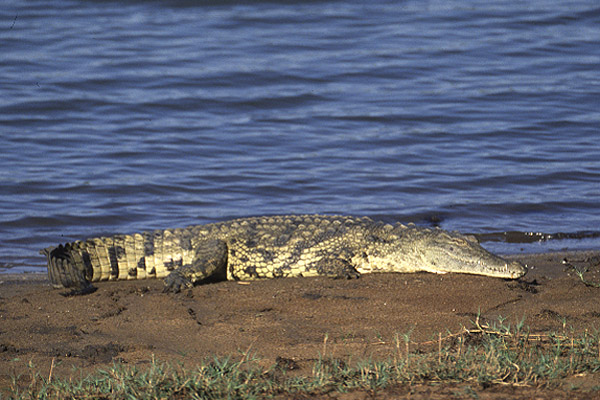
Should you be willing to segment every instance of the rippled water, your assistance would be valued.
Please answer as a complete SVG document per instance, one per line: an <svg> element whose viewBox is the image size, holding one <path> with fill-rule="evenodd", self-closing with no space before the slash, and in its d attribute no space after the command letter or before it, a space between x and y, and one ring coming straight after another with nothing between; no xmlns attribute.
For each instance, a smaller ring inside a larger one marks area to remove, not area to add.
<svg viewBox="0 0 600 400"><path fill-rule="evenodd" d="M486 246L501 252L535 251L556 248L598 247L600 183L600 8L596 1L414 1L366 3L361 1L249 1L244 4L232 1L41 1L6 1L0 11L0 210L0 271L43 271L44 259L36 254L41 247L84 237L210 222L239 216L313 212L355 214L471 232L586 232L586 239L522 243L485 242Z"/></svg>

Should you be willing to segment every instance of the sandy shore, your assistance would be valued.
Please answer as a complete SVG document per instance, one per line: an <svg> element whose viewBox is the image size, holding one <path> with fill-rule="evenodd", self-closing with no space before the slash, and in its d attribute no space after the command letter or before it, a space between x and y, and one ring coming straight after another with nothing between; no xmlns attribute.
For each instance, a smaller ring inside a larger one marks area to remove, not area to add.
<svg viewBox="0 0 600 400"><path fill-rule="evenodd" d="M590 271L585 275L591 280L600 280L600 251L509 256L529 265L530 270L523 279L514 281L467 275L399 274L366 275L357 280L335 280L324 278L299 278L259 281L246 284L223 282L199 286L179 294L162 294L162 281L156 280L99 283L97 292L84 296L66 297L49 285L44 274L0 275L0 389L9 387L12 376L22 375L23 384L27 382L29 370L27 366L30 360L41 374L48 374L54 358L53 376L75 377L116 361L142 366L154 358L193 366L207 357L239 354L249 350L269 365L278 357L295 360L308 374L313 361L324 351L330 356L360 358L386 358L395 350L394 335L411 332L413 342L424 342L436 337L439 332L457 332L464 326L471 326L478 313L485 321L496 321L500 315L516 323L524 318L533 333L572 329L578 332L600 328L600 289L587 286L571 271L566 270L563 259ZM510 396L520 398L570 398L567 389L510 388ZM481 389L480 398L501 398L509 388ZM600 375L577 378L580 385L591 387L600 384ZM443 397L444 386L433 391ZM359 392L352 398L362 398Z"/></svg>

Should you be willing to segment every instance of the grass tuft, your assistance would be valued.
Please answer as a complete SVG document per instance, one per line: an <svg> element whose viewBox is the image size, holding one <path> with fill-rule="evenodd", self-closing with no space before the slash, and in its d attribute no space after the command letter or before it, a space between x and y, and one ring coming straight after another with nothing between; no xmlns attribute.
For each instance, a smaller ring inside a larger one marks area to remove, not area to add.
<svg viewBox="0 0 600 400"><path fill-rule="evenodd" d="M79 380L63 380L55 376L42 377L31 364L31 380L27 387L13 387L8 398L21 399L154 399L158 398L187 399L255 399L282 394L315 394L333 391L345 392L357 389L373 391L396 385L420 383L466 383L483 387L494 385L537 386L546 387L556 385L560 379L581 374L594 374L600 372L600 342L598 332L591 333L587 331L582 335L563 333L532 334L522 320L512 326L501 318L493 324L483 323L478 316L471 329L464 328L458 332L438 335L434 340L418 343L411 341L410 334L396 335L390 349L390 358L386 360L361 360L351 365L345 360L327 356L327 337L324 341L323 353L305 375L287 376L291 364L283 359L267 369L261 368L257 359L249 355L249 348L237 362L229 357L206 360L195 369L185 369L179 366L152 360L149 366L142 369L118 363Z"/></svg>

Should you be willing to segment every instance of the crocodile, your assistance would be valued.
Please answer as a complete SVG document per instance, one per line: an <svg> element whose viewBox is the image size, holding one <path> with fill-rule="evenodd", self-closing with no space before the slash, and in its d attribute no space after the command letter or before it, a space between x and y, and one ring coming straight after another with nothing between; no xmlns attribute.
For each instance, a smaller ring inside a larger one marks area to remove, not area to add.
<svg viewBox="0 0 600 400"><path fill-rule="evenodd" d="M284 215L235 219L223 222L191 226L184 228L149 231L134 234L92 238L49 247L39 252L47 257L49 279L56 288L69 288L78 293L93 292L92 282L111 280L127 280L164 277L165 291L178 292L202 282L220 280L252 280L266 278L324 276L338 278L356 278L365 273L397 272L404 273L423 271L435 273L463 273L510 279L516 279L526 274L527 268L517 262L509 262L481 247L473 236L447 231L397 223L393 225L375 221L366 217L315 215Z"/></svg>

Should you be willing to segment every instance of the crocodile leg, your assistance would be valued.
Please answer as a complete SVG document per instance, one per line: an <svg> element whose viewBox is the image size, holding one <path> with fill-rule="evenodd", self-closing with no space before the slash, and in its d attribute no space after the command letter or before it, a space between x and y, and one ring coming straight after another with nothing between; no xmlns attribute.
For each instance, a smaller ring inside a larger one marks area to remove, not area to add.
<svg viewBox="0 0 600 400"><path fill-rule="evenodd" d="M192 287L197 282L210 278L217 278L226 279L227 257L228 252L226 243L222 240L210 240L200 244L196 250L192 264L186 264L172 271L164 280L165 285L164 292L168 291L177 293L183 289Z"/></svg>
<svg viewBox="0 0 600 400"><path fill-rule="evenodd" d="M339 278L350 279L359 278L360 274L350 263L343 259L339 258L323 258L316 262L314 268L318 275L331 277L334 278Z"/></svg>

